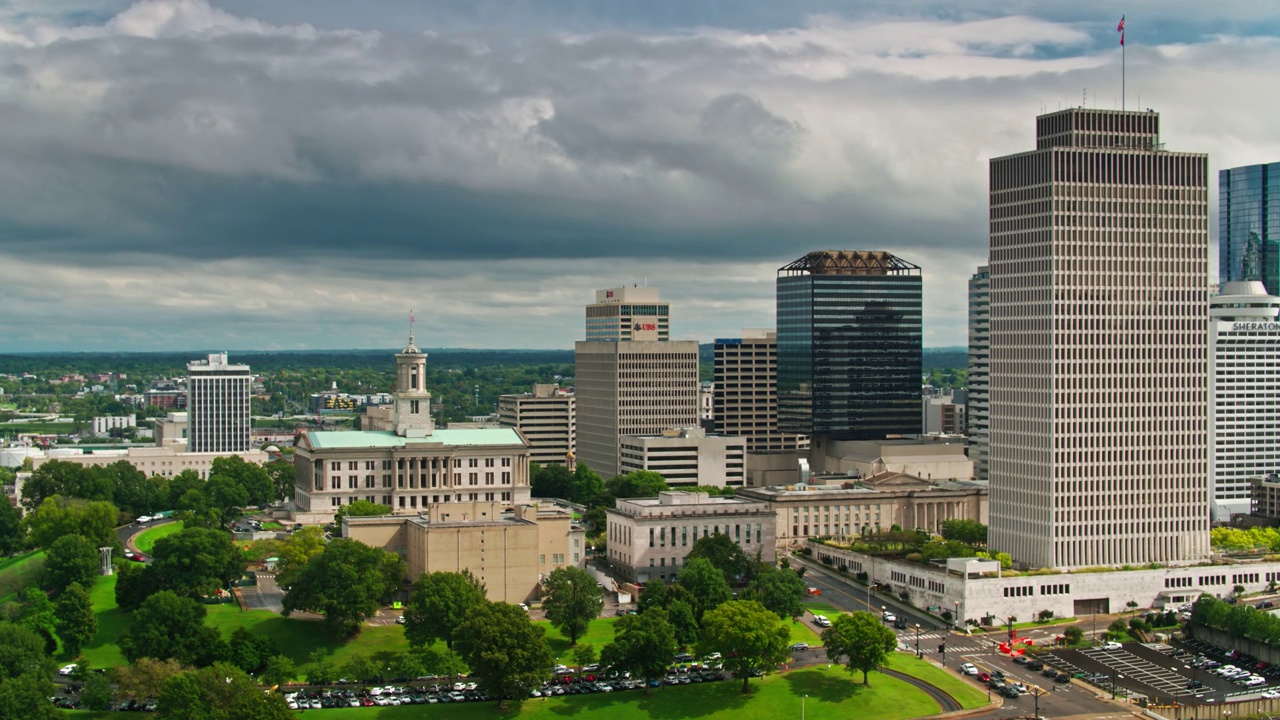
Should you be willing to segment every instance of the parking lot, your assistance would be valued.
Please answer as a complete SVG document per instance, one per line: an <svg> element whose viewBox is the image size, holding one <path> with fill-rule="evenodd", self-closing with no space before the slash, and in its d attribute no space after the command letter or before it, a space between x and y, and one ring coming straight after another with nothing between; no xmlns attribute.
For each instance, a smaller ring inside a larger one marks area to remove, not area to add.
<svg viewBox="0 0 1280 720"><path fill-rule="evenodd" d="M1211 668L1195 667L1197 660L1202 662L1213 653L1229 661L1228 652L1219 648L1186 646L1176 642L1170 645L1129 643L1119 650L1092 648L1081 650L1056 650L1038 655L1044 662L1091 683L1104 692L1112 689L1113 681L1118 695L1143 695L1156 703L1178 702L1183 704L1225 702L1255 697L1270 689L1274 674L1267 685L1250 688L1243 687L1213 673ZM1256 667L1257 661L1251 658L1239 658L1236 664L1241 667Z"/></svg>

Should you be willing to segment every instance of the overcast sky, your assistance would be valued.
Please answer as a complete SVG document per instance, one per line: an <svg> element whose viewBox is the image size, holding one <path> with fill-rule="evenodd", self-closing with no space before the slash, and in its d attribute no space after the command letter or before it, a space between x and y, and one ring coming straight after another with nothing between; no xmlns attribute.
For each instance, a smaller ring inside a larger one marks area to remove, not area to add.
<svg viewBox="0 0 1280 720"><path fill-rule="evenodd" d="M583 309L596 289L647 282L672 303L673 338L707 340L773 324L775 270L812 249L888 250L924 268L926 346L966 343L966 279L986 258L987 159L1033 148L1034 115L1074 105L1120 108L1119 9L1102 2L840 0L431 0L156 0L0 0L0 351L87 350L378 348L402 344L409 308L416 310L420 346L567 348L583 336ZM1156 108L1169 149L1208 152L1213 171L1226 167L1280 160L1280 97L1275 92L1280 56L1280 4L1270 1L1128 0L1128 107Z"/></svg>

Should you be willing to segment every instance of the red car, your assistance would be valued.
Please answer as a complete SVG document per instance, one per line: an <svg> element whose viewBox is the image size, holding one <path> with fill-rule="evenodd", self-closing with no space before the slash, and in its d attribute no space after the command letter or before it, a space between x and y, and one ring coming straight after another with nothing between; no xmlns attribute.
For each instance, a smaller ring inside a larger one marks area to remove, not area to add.
<svg viewBox="0 0 1280 720"><path fill-rule="evenodd" d="M990 677L989 673L985 672L980 672L976 677L977 681L985 683L989 681Z"/></svg>

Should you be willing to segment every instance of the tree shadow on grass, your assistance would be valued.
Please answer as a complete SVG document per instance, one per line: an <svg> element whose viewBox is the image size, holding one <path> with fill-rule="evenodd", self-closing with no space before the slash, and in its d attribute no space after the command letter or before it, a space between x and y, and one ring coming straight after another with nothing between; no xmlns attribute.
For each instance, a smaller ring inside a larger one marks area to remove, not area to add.
<svg viewBox="0 0 1280 720"><path fill-rule="evenodd" d="M729 680L685 686L663 686L653 689L647 696L643 690L636 690L554 698L551 702L557 702L550 712L565 717L602 717L625 704L632 705L647 717L668 720L680 720L700 717L721 711L742 709L755 694L741 694L741 681ZM756 689L753 681L752 690Z"/></svg>
<svg viewBox="0 0 1280 720"><path fill-rule="evenodd" d="M788 684L790 692L797 697L806 695L818 702L842 703L855 697L867 688L861 684L861 673L850 674L844 671L827 673L817 668L808 668L788 672L782 675L782 679Z"/></svg>

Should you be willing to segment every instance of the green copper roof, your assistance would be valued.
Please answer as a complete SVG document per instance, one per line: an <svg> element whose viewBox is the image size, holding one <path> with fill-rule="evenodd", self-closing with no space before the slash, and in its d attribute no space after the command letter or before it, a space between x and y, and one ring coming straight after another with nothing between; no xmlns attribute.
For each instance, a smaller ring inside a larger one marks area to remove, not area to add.
<svg viewBox="0 0 1280 720"><path fill-rule="evenodd" d="M502 445L519 446L525 445L514 429L506 428L488 429L437 429L431 435L420 438L405 438L388 431L309 431L307 435L314 449L405 447L409 445L484 446Z"/></svg>

